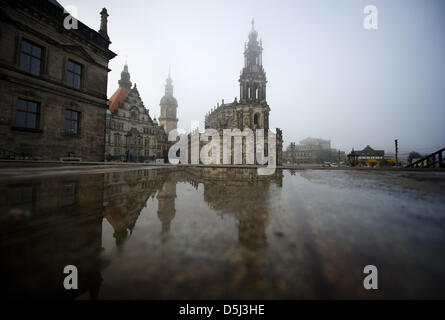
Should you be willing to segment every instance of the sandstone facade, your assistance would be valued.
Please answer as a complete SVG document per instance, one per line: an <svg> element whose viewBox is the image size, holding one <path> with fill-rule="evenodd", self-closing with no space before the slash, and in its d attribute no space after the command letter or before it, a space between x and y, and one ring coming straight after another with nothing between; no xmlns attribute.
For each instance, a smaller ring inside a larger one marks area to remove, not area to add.
<svg viewBox="0 0 445 320"><path fill-rule="evenodd" d="M17 1L1 1L0 13L0 158L16 159L57 160L68 158L86 161L104 161L105 121L106 114L108 67L109 61L117 55L109 50L110 41L106 29L108 15L105 9L101 12L102 16L101 30L97 32L78 21L77 29L65 29L64 24L68 16L56 1Z"/></svg>

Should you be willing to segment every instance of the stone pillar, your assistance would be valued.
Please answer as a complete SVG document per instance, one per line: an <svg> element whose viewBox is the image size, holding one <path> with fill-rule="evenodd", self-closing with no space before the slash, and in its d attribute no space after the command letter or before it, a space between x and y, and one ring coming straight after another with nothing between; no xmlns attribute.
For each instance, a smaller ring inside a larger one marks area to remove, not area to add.
<svg viewBox="0 0 445 320"><path fill-rule="evenodd" d="M108 31L107 33L108 16L107 9L105 8L103 8L100 14L101 14L101 24L99 32L105 39L109 40Z"/></svg>

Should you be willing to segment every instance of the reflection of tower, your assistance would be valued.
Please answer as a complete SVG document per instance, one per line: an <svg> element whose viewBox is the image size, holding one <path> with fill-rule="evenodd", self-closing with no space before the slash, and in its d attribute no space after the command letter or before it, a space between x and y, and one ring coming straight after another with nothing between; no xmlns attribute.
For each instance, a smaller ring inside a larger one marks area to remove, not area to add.
<svg viewBox="0 0 445 320"><path fill-rule="evenodd" d="M160 103L161 110L161 114L159 120L159 124L164 127L164 129L167 134L171 131L177 128L178 119L177 118L177 112L178 104L176 99L173 95L173 88L172 81L169 70L169 74L165 88L165 94Z"/></svg>
<svg viewBox="0 0 445 320"><path fill-rule="evenodd" d="M253 250L257 250L266 247L267 243L266 229L268 221L267 213L258 212L246 212L246 214L241 214L239 217L238 231L239 233L239 240L240 244L249 249Z"/></svg>
<svg viewBox="0 0 445 320"><path fill-rule="evenodd" d="M240 297L245 293L248 297L254 291L267 297L267 290L270 285L268 274L270 263L268 249L268 227L271 213L268 200L279 195L280 190L274 186L281 186L283 177L281 172L277 170L273 176L258 176L256 169L226 169L222 168L201 173L196 172L195 176L204 184L204 199L211 207L222 215L231 215L237 220L240 257L239 272L240 276L239 287ZM194 169L186 169L190 172L194 172Z"/></svg>
<svg viewBox="0 0 445 320"><path fill-rule="evenodd" d="M120 252L122 249L125 242L129 236L129 232L126 219L125 218L125 214L121 214L117 208L116 208L109 205L105 207L105 217L112 227L113 227L114 231L113 237L114 237L116 241L116 245Z"/></svg>
<svg viewBox="0 0 445 320"><path fill-rule="evenodd" d="M169 180L164 183L162 188L159 192L157 197L158 201L158 216L162 224L162 229L161 233L164 239L164 237L168 236L170 230L170 226L171 222L175 217L176 210L175 209L176 189L176 182L173 180Z"/></svg>

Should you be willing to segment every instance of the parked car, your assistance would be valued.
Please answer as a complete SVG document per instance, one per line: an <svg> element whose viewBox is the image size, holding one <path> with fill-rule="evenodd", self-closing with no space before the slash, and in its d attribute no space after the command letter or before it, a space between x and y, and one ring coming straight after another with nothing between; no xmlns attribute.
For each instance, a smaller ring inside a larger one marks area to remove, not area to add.
<svg viewBox="0 0 445 320"><path fill-rule="evenodd" d="M331 162L324 162L322 165L322 167L331 167L332 166Z"/></svg>

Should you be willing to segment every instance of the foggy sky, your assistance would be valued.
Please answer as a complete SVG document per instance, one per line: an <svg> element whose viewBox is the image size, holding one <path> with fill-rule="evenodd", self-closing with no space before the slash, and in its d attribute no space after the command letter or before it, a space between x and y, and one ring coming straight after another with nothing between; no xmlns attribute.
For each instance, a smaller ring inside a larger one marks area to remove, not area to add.
<svg viewBox="0 0 445 320"><path fill-rule="evenodd" d="M362 149L367 145L390 152L394 150L394 139L398 138L401 152L416 150L422 153L431 152L445 146L445 35L445 0L302 0L298 1L176 0L143 1L129 0L59 0L62 5L76 5L80 20L95 30L99 29L101 8L106 7L110 15L108 29L112 43L110 49L120 55L111 61L108 88L109 97L118 87L118 81L127 56L132 83L136 82L142 98L152 117L159 117L159 102L164 93L165 80L171 64L175 96L178 100L179 127L189 131L191 121L203 121L207 111L223 99L229 103L239 96L239 75L244 63L243 49L251 27L250 22L253 16L264 48L263 63L268 79L267 100L271 108L270 126L283 129L285 146L294 141L298 142L308 136L332 140L332 146L348 152L353 148ZM371 31L363 29L364 7L370 4L376 5L379 10L379 30Z"/></svg>

